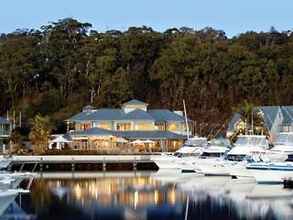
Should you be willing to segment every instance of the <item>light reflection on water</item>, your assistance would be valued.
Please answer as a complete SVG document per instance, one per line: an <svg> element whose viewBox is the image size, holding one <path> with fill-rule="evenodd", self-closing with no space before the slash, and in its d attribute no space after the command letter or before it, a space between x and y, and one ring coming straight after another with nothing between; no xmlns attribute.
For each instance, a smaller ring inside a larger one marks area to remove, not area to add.
<svg viewBox="0 0 293 220"><path fill-rule="evenodd" d="M289 215L292 211L288 201L250 201L238 196L229 195L229 196L207 190L197 190L187 194L175 183L162 184L147 173L108 173L95 175L70 176L62 175L48 176L35 180L32 189L32 193L28 195L23 195L14 202L5 212L0 219L52 219L54 220L61 219L157 219L180 220L185 218L186 206L187 200L189 200L188 213L188 219L284 219L286 218L291 219L292 215Z"/></svg>

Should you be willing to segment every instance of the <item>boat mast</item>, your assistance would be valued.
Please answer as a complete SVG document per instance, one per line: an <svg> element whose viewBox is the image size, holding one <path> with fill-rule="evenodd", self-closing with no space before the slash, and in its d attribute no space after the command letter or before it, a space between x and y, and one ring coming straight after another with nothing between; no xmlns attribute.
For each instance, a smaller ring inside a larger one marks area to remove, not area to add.
<svg viewBox="0 0 293 220"><path fill-rule="evenodd" d="M253 113L254 113L252 109L251 116L251 125L252 135L254 135L254 122Z"/></svg>
<svg viewBox="0 0 293 220"><path fill-rule="evenodd" d="M185 116L186 129L187 133L187 139L189 139L189 128L187 116L186 109L185 100L183 99L184 114Z"/></svg>

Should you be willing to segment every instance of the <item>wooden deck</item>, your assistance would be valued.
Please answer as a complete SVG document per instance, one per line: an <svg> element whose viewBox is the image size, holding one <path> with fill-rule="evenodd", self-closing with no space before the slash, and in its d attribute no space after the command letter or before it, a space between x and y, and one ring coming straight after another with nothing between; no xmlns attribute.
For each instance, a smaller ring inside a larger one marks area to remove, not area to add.
<svg viewBox="0 0 293 220"><path fill-rule="evenodd" d="M156 166L152 160L150 155L97 155L67 156L53 156L13 156L11 164L8 170L15 171L30 171L34 172L39 171L73 171L77 170L81 171L102 170L102 171L111 170L156 170Z"/></svg>

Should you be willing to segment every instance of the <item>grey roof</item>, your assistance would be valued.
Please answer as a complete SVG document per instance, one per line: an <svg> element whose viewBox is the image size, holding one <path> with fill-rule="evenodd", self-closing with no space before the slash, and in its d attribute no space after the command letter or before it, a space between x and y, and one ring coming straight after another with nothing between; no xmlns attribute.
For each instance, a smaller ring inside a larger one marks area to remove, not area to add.
<svg viewBox="0 0 293 220"><path fill-rule="evenodd" d="M83 131L75 131L67 134L73 136L113 136L125 138L131 140L139 139L146 140L148 139L153 140L175 140L173 139L180 140L185 140L186 136L178 134L168 131L112 131L99 128L93 128Z"/></svg>
<svg viewBox="0 0 293 220"><path fill-rule="evenodd" d="M266 127L270 130L271 130L274 123L279 113L280 113L283 119L282 122L284 124L289 124L293 123L293 106L261 106L255 108L254 111L257 111L261 113L265 123ZM228 125L228 131L230 131L234 130L235 123L241 118L241 115L239 113L235 113L230 121Z"/></svg>
<svg viewBox="0 0 293 220"><path fill-rule="evenodd" d="M123 118L125 120L136 120L151 121L155 121L155 120L148 112L138 109L136 109L124 115Z"/></svg>
<svg viewBox="0 0 293 220"><path fill-rule="evenodd" d="M73 122L80 121L95 121L120 120L122 119L125 113L120 109L110 109L102 108L104 109L99 109L93 112L82 112L75 115L69 119L67 120L70 121L75 121Z"/></svg>
<svg viewBox="0 0 293 220"><path fill-rule="evenodd" d="M148 110L147 112L139 109L136 109L128 113L126 113L121 109L109 109L105 108L103 109L99 109L95 111L91 112L81 112L68 119L68 121L76 122L81 121L110 121L137 120L149 121L162 122L168 122L172 121L179 122L184 122L184 117L181 116L169 110L165 109Z"/></svg>
<svg viewBox="0 0 293 220"><path fill-rule="evenodd" d="M98 109L98 110L94 112L90 115L86 117L86 120L93 121L98 121L117 120L121 120L123 118L124 114L124 112L120 109L110 109L104 108L102 109Z"/></svg>
<svg viewBox="0 0 293 220"><path fill-rule="evenodd" d="M264 121L267 127L267 128L271 129L275 120L276 117L279 111L280 106L260 106L262 107L258 107L258 108L263 114Z"/></svg>
<svg viewBox="0 0 293 220"><path fill-rule="evenodd" d="M235 124L241 119L241 115L238 113L234 113L234 114L230 121L229 122L227 130L229 131L233 131L234 129Z"/></svg>
<svg viewBox="0 0 293 220"><path fill-rule="evenodd" d="M116 131L114 132L115 136L122 137L124 138L133 140L138 139L147 140L145 139L156 140L183 140L187 139L187 137L183 135L178 134L168 131Z"/></svg>
<svg viewBox="0 0 293 220"><path fill-rule="evenodd" d="M280 106L283 117L283 122L284 124L288 124L288 125L293 123L293 106L281 106L281 108Z"/></svg>
<svg viewBox="0 0 293 220"><path fill-rule="evenodd" d="M111 131L99 128L92 128L82 131L75 131L68 134L71 136L113 136L113 133Z"/></svg>
<svg viewBox="0 0 293 220"><path fill-rule="evenodd" d="M182 140L186 139L186 136L178 134L168 131L113 131L113 135L115 136L133 140L136 139L140 139L144 140L148 139L155 140L164 140L171 139L169 140L176 139L182 139Z"/></svg>
<svg viewBox="0 0 293 220"><path fill-rule="evenodd" d="M0 124L10 124L10 123L6 118L2 117L0 117Z"/></svg>
<svg viewBox="0 0 293 220"><path fill-rule="evenodd" d="M81 112L77 114L68 119L67 121L75 121L73 122L78 121L84 121L86 117L92 114L94 112Z"/></svg>
<svg viewBox="0 0 293 220"><path fill-rule="evenodd" d="M173 112L167 109L153 109L148 111L149 113L155 120L157 122L180 121L184 122L184 117L180 116L180 115Z"/></svg>
<svg viewBox="0 0 293 220"><path fill-rule="evenodd" d="M136 99L133 99L125 103L123 103L123 106L128 105L149 105L145 103Z"/></svg>

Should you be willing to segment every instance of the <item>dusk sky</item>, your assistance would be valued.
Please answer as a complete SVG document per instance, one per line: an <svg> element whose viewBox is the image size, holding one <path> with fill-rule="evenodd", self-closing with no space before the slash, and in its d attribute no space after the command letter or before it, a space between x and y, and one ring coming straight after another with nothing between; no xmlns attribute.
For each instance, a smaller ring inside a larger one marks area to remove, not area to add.
<svg viewBox="0 0 293 220"><path fill-rule="evenodd" d="M1 2L0 10L0 33L6 33L11 32L19 28L38 28L42 25L47 24L51 21L56 21L61 18L72 17L84 22L88 22L93 24L93 28L99 31L114 29L126 30L130 26L140 26L144 25L153 27L156 31L163 31L168 28L186 26L198 29L208 26L218 29L224 30L229 37L249 30L260 31L268 31L272 25L279 31L287 30L291 30L293 26L293 0L287 0L278 1L268 0L247 0L243 1L231 0L204 0L200 1L194 0L186 0L182 1L176 0L86 0L79 1L75 0L10 0Z"/></svg>

